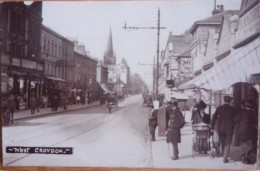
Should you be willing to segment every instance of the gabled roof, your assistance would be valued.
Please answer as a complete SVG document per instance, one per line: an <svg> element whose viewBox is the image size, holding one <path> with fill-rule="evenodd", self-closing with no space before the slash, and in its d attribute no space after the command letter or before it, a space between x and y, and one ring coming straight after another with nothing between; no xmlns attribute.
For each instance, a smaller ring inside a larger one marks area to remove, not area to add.
<svg viewBox="0 0 260 171"><path fill-rule="evenodd" d="M223 14L228 13L229 13L233 15L233 14L237 13L237 10L226 10L228 11L224 11L218 14L205 18L201 20L195 21L191 28L190 28L189 32L192 33L194 32L199 25L220 25L222 21L223 15Z"/></svg>

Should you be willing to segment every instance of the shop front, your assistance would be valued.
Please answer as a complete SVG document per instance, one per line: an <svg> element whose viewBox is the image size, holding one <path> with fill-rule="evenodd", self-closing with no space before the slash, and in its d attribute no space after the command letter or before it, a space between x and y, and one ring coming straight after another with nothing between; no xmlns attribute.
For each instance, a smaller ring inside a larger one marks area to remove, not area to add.
<svg viewBox="0 0 260 171"><path fill-rule="evenodd" d="M7 58L8 63L2 63L2 67L1 72L7 74L9 79L8 83L10 88L10 93L14 95L15 96L16 106L16 110L19 110L26 109L30 108L29 99L30 101L31 96L35 96L36 98L40 97L43 86L42 78L43 74L43 69L42 64L40 64L35 61L26 60L26 59L10 58L6 56Z"/></svg>
<svg viewBox="0 0 260 171"><path fill-rule="evenodd" d="M213 109L211 115L214 113L214 108L215 108L223 104L223 96L227 95L231 95L233 98L233 106L237 111L241 110L242 103L246 101L250 103L251 108L252 112L255 116L256 120L260 119L259 101L260 83L260 36L259 36L253 40L245 45L241 47L236 49L228 56L213 67L202 74L196 77L192 80L186 83L182 84L179 88L185 90L194 87L201 89L207 89L210 97L210 104ZM233 140L233 144L238 146L239 142L235 134ZM260 160L259 153L260 155L259 146L259 140L258 143L258 153L257 157L258 169ZM260 137L260 132L259 130L260 126L260 122L258 120L258 141Z"/></svg>

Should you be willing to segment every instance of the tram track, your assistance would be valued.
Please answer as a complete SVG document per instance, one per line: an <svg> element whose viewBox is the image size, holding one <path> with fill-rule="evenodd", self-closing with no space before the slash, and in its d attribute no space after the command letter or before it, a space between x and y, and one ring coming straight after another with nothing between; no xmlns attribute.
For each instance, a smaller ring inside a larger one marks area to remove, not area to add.
<svg viewBox="0 0 260 171"><path fill-rule="evenodd" d="M79 123L86 122L86 124L91 122L96 119L101 117L102 116L97 116L92 119L87 119L83 121L81 119L79 122L77 118L78 123L77 121L75 124L65 127L61 129L54 130L47 132L44 133L36 136L30 137L29 138L14 142L15 143L7 144L10 145L19 144L19 143L34 139L40 137L50 134L57 132L66 130L67 129L73 128L74 127L78 127L79 125ZM3 146L8 146L4 144L3 144Z"/></svg>
<svg viewBox="0 0 260 171"><path fill-rule="evenodd" d="M66 128L72 127L76 125L81 122L83 121L79 119L80 118L73 116L74 114L69 114L70 115L64 118L63 116L62 118L53 120L49 119L46 121L40 121L42 122L46 122L46 124L51 125L58 125L64 123L70 122L71 123L75 122L75 124L67 127ZM43 130L41 125L39 126L38 126L31 131L29 133L28 130L23 131L19 132L20 135L29 134L34 134L32 133L39 131L37 132L46 131L44 130ZM5 140L10 139L15 136L17 136L17 132L14 132L14 135L8 136L9 135L4 136L4 138ZM100 116L94 116L96 115L92 116L94 115L89 111L88 110L86 114L81 114L83 115L87 115L91 117L93 117L95 118ZM88 121L90 119L88 118L85 120L84 121ZM44 133L39 136L46 134L46 133ZM67 115L68 111L65 115ZM78 114L76 114L76 115L80 115ZM19 122L18 125L19 127ZM34 137L29 137L32 138ZM50 132L46 132L48 133Z"/></svg>
<svg viewBox="0 0 260 171"><path fill-rule="evenodd" d="M117 117L121 115L114 115L114 117L113 117L104 123L104 122L101 123L94 126L93 127L81 130L81 131L74 135L66 138L57 142L54 143L50 145L47 146L49 147L55 147L57 145L65 142L75 138L86 133L88 133L99 127L103 126L120 117ZM19 157L9 162L5 163L5 166L9 166L11 164L23 159L32 155L33 154L27 154L21 157ZM43 146L41 147L47 147L45 146L47 145ZM100 118L98 117L94 119Z"/></svg>

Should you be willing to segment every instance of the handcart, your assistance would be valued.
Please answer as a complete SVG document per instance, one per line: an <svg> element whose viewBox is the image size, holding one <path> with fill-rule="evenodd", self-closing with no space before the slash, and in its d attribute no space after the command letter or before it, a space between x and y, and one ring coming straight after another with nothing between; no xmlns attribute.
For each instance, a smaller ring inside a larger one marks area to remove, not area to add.
<svg viewBox="0 0 260 171"><path fill-rule="evenodd" d="M194 136L192 142L193 140L192 149L192 156L194 159L195 155L209 154L212 158L211 153L211 140L210 142L211 133L210 128L208 124L200 123L198 124L194 124L193 126Z"/></svg>

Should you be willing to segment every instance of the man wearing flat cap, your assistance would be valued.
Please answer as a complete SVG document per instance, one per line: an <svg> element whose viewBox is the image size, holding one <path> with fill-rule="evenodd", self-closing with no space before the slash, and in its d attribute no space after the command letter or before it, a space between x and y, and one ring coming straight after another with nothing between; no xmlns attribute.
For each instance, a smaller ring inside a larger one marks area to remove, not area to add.
<svg viewBox="0 0 260 171"><path fill-rule="evenodd" d="M233 98L230 96L224 96L224 104L216 109L216 111L213 116L213 118L211 122L212 127L213 127L217 119L218 121L218 131L220 139L220 141L222 149L223 158L223 162L226 163L228 162L228 158L233 135L234 131L234 124L235 114L235 110L231 105L230 107L230 102L231 102Z"/></svg>

